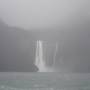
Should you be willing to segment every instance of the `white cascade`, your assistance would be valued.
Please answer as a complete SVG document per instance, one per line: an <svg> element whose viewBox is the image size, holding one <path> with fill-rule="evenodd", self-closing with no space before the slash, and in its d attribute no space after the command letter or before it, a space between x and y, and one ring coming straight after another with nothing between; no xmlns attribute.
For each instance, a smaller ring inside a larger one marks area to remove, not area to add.
<svg viewBox="0 0 90 90"><path fill-rule="evenodd" d="M46 58L45 53L45 49L43 41L39 40L36 42L36 53L35 60L35 64L39 70L38 72L54 72L55 70L54 69L56 56L58 47L56 43L56 46L54 54L54 58L52 67L47 66L46 63L47 60L45 60Z"/></svg>

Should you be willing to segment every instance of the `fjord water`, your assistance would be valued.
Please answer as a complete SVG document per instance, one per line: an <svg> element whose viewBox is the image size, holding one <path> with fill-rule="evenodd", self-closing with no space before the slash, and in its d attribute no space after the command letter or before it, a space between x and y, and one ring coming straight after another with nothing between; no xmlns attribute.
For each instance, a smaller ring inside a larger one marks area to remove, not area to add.
<svg viewBox="0 0 90 90"><path fill-rule="evenodd" d="M47 72L42 73L38 72L39 73L21 73L17 72L19 73L15 72L0 72L0 90L90 90L90 76L89 72L88 74L77 74L73 73L75 74L69 73L70 74L61 73L51 72L45 73Z"/></svg>

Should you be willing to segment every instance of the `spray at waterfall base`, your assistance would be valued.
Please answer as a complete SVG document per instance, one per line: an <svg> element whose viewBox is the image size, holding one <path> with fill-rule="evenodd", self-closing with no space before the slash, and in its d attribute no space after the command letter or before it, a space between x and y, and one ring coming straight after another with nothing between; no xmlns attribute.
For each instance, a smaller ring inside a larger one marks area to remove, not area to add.
<svg viewBox="0 0 90 90"><path fill-rule="evenodd" d="M53 65L51 67L46 65L46 59L45 59L45 49L44 49L44 42L40 40L39 40L36 42L36 56L35 56L35 64L38 67L39 71L38 72L55 72L56 71L55 68L53 67ZM55 57L54 57L54 60L55 60ZM55 56L57 56L55 55ZM54 62L56 62L54 61ZM56 53L55 53L56 54Z"/></svg>

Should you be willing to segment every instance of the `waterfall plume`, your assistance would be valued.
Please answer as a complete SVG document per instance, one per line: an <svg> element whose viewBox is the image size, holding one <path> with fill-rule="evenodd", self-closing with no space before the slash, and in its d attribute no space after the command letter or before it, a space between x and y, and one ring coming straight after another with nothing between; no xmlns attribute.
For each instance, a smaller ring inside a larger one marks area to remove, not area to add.
<svg viewBox="0 0 90 90"><path fill-rule="evenodd" d="M45 50L44 42L40 40L37 40L36 43L36 51L35 60L35 64L38 68L40 70L37 72L54 72L54 67L53 66L56 66L55 65L55 59L57 51L56 49L55 54L54 56L53 54L54 58L54 62L53 60L54 65L53 64L52 67L51 67L47 66L46 60L47 61L46 59ZM56 48L57 50L57 45ZM47 50L46 49L46 51L47 51Z"/></svg>

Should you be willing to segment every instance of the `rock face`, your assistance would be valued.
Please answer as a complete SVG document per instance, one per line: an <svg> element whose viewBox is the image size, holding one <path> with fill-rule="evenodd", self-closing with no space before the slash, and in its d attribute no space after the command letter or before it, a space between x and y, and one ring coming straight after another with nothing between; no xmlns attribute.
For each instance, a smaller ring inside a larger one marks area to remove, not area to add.
<svg viewBox="0 0 90 90"><path fill-rule="evenodd" d="M29 31L14 27L10 27L1 21L0 22L0 71L7 71L24 72L37 72L38 70L38 68L34 65L35 61L35 57L36 47L35 41L42 39L42 41L44 40L50 43L51 42L56 43L56 41L57 41L59 45L58 49L58 53L56 59L57 62L56 63L57 68L63 71L74 72L90 72L90 22L85 24L78 24L77 26L69 28L59 28L63 31L57 30L45 30L42 32L36 30L36 31L33 30ZM50 57L52 57L51 55Z"/></svg>
<svg viewBox="0 0 90 90"><path fill-rule="evenodd" d="M35 51L35 47L33 43L34 40L31 33L28 33L28 31L25 31L18 28L15 28L9 27L1 21L0 22L0 71L11 71L15 72L13 71L18 72L34 72L38 71L38 68L34 65L35 53L34 55Z"/></svg>

